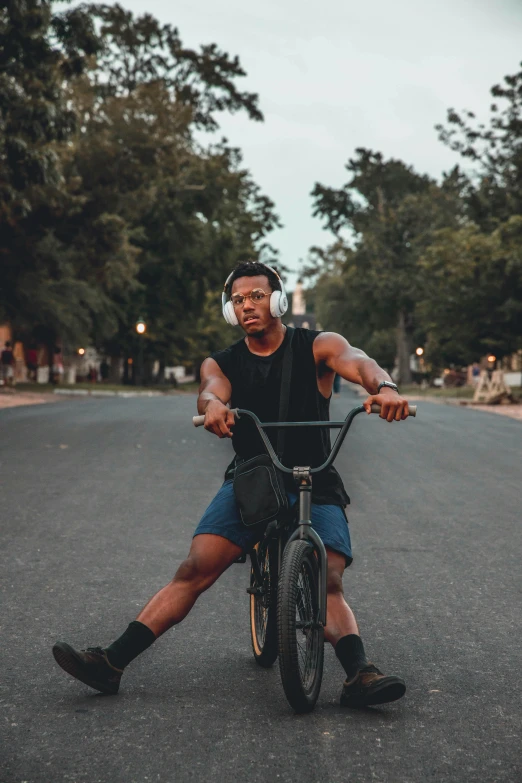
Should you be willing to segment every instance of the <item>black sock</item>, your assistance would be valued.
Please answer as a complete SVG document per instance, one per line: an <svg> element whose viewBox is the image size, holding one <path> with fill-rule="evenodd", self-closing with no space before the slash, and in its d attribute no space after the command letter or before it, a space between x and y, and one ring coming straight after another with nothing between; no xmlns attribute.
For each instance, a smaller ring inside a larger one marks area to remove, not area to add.
<svg viewBox="0 0 522 783"><path fill-rule="evenodd" d="M362 640L357 634L350 634L340 638L335 647L335 652L346 673L348 680L354 679L360 669L367 665L367 661Z"/></svg>
<svg viewBox="0 0 522 783"><path fill-rule="evenodd" d="M125 632L109 646L105 650L109 661L115 668L122 669L152 644L156 638L153 632L145 625L138 621L133 621L129 625Z"/></svg>

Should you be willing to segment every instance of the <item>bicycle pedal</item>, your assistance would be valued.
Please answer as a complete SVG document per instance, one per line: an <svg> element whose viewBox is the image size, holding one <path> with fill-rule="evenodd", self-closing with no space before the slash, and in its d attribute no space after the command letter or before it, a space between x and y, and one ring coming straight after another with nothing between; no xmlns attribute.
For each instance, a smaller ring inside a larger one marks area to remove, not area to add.
<svg viewBox="0 0 522 783"><path fill-rule="evenodd" d="M257 595L261 596L265 594L265 590L261 587L250 587L245 589L248 594L256 596Z"/></svg>

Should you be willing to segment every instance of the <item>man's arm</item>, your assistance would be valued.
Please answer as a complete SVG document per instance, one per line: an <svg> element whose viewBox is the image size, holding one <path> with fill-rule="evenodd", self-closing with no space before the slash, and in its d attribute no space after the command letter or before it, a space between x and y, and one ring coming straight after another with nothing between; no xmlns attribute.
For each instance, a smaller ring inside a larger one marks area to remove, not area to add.
<svg viewBox="0 0 522 783"><path fill-rule="evenodd" d="M226 405L230 401L232 390L230 382L214 359L207 358L201 366L201 382L197 404L198 412L205 415L205 428L221 438L232 437L231 428L235 421L234 415Z"/></svg>
<svg viewBox="0 0 522 783"><path fill-rule="evenodd" d="M363 386L370 395L363 403L367 413L371 413L371 405L377 402L381 407L380 416L390 422L394 420L398 421L407 417L409 413L408 402L391 388L383 387L377 395L377 388L382 381L393 381L388 373L363 351L350 345L346 339L337 333L325 332L317 336L314 342L314 354L317 365L324 364L347 380Z"/></svg>

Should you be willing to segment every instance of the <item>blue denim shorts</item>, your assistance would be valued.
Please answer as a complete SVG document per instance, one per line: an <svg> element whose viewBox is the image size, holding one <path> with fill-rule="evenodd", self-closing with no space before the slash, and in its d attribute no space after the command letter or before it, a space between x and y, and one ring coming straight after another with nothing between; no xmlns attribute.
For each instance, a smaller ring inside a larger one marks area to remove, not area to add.
<svg viewBox="0 0 522 783"><path fill-rule="evenodd" d="M259 534L252 533L242 522L235 499L232 480L226 480L206 510L193 536L201 534L213 534L221 536L240 546L245 551L249 550L259 539ZM312 503L311 508L311 520L313 528L317 531L326 546L344 555L346 559L346 565L350 565L352 561L352 552L348 522L343 508L335 505L320 505ZM297 494L287 493L291 506L297 501Z"/></svg>

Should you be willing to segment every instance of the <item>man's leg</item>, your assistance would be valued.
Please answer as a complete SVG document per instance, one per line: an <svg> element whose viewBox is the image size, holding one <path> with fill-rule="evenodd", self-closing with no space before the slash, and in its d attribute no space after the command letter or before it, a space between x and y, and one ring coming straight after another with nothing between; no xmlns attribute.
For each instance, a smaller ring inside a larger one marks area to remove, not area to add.
<svg viewBox="0 0 522 783"><path fill-rule="evenodd" d="M201 593L208 589L229 566L238 558L242 551L240 546L218 535L202 534L194 536L188 557L183 561L172 580L153 597L121 636L107 648L90 648L78 651L62 641L53 646L53 654L58 664L71 675L94 688L106 693L117 693L123 669L167 630L185 618Z"/></svg>
<svg viewBox="0 0 522 783"><path fill-rule="evenodd" d="M179 567L174 578L149 601L136 619L150 629L158 637L171 627L184 619L200 595L211 586L228 567L238 559L242 551L238 545L221 536L209 534L202 534L194 537L188 556Z"/></svg>
<svg viewBox="0 0 522 783"><path fill-rule="evenodd" d="M345 601L342 580L346 560L344 555L327 547L328 567L327 624L325 630L325 639L333 645L337 656L347 675L341 696L341 704L355 707L375 705L396 700L404 695L406 688L404 682L399 677L383 675L373 663L368 663L355 617L351 609Z"/></svg>
<svg viewBox="0 0 522 783"><path fill-rule="evenodd" d="M331 643L334 648L339 640L346 635L354 634L359 636L359 631L355 617L344 596L342 577L345 569L346 559L344 555L327 547L328 564L327 597L327 624L325 630L325 640Z"/></svg>

